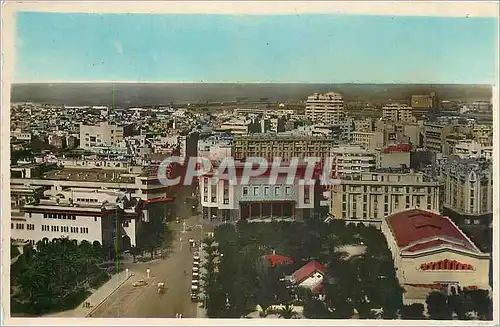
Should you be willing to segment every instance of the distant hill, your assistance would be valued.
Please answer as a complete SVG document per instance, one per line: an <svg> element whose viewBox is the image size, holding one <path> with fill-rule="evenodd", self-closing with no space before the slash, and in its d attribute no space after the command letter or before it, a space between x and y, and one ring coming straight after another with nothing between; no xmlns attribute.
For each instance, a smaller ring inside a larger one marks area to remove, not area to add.
<svg viewBox="0 0 500 327"><path fill-rule="evenodd" d="M387 101L391 99L409 99L412 94L426 94L434 90L440 99L451 99L469 101L490 99L492 92L491 86L487 85L401 84L258 84L233 83L223 84L208 84L130 83L117 83L115 87L115 96L116 106L140 106L165 105L171 103L227 102L244 99L249 102L267 99L272 102L295 102L305 100L307 96L316 92L325 92L330 91L343 93L345 100L360 100ZM44 84L29 84L14 84L11 91L11 102L32 102L54 104L77 105L108 105L112 103L113 83L66 83Z"/></svg>

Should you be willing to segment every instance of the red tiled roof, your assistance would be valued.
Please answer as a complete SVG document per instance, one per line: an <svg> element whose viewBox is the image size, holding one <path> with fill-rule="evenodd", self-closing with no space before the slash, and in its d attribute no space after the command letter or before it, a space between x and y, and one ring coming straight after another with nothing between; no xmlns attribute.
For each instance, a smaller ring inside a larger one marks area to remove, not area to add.
<svg viewBox="0 0 500 327"><path fill-rule="evenodd" d="M284 256L277 254L268 254L270 255L265 255L264 258L270 263L272 267L275 267L284 264L289 264L293 263L293 260L285 256Z"/></svg>
<svg viewBox="0 0 500 327"><path fill-rule="evenodd" d="M391 228L397 244L401 248L424 239L444 237L444 243L454 244L451 242L446 242L446 238L451 240L455 240L459 243L463 243L465 248L475 251L475 247L450 220L449 218L431 212L418 209L412 209L400 212L391 215L386 219ZM420 244L414 251L435 246L441 243L434 243L429 241L425 243Z"/></svg>
<svg viewBox="0 0 500 327"><path fill-rule="evenodd" d="M408 248L404 250L406 251L413 252L417 252L417 251L433 247L444 244L448 244L459 247L465 249L470 249L466 246L454 243L444 240L437 239L439 240L434 240L417 244Z"/></svg>
<svg viewBox="0 0 500 327"><path fill-rule="evenodd" d="M324 273L327 271L327 267L323 265L319 262L317 260L313 260L303 266L292 274L292 278L294 282L294 284L299 284L314 273L320 271L318 272Z"/></svg>

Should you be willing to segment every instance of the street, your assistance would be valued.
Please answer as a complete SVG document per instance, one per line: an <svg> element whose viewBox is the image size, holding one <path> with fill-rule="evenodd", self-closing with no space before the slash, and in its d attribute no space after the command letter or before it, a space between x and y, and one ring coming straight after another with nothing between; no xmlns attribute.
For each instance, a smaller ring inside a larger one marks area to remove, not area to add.
<svg viewBox="0 0 500 327"><path fill-rule="evenodd" d="M92 317L166 318L175 318L179 312L183 318L195 318L198 303L191 302L190 296L191 288L192 256L189 244L189 239L195 239L198 246L202 235L202 231L198 216L192 216L184 220L185 228L190 230L183 231L183 223L170 222L169 226L173 231L174 239L170 253L166 259L159 259L152 263L131 263L125 265L135 276L114 293L99 306L92 315ZM148 281L148 285L140 287L133 287L132 282L141 279ZM158 293L157 283L165 282L165 290L163 294ZM146 275L146 269L150 269L150 279Z"/></svg>

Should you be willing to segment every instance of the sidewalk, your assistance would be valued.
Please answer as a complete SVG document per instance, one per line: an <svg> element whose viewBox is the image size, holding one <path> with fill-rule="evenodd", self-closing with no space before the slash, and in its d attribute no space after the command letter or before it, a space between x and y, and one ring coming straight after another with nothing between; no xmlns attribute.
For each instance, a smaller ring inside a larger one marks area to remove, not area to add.
<svg viewBox="0 0 500 327"><path fill-rule="evenodd" d="M128 277L126 277L126 271L122 272L112 276L111 279L104 284L98 289L91 294L84 302L90 302L91 308L84 308L83 303L78 306L75 309L56 313L45 316L46 317L87 317L102 303L113 293L123 285L127 281L134 275L130 272Z"/></svg>

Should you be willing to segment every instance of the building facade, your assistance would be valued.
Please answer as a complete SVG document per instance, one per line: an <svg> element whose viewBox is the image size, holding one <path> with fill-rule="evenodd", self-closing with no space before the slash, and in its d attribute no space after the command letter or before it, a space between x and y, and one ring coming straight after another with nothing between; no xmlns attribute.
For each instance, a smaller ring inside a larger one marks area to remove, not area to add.
<svg viewBox="0 0 500 327"><path fill-rule="evenodd" d="M336 219L348 219L369 221L378 221L394 212L410 208L421 207L439 213L441 209L443 198L443 188L440 182L420 172L413 172L408 169L380 169L370 172L363 172L360 176L344 177L340 185L332 186L330 212Z"/></svg>
<svg viewBox="0 0 500 327"><path fill-rule="evenodd" d="M121 249L126 249L136 245L136 236L142 222L142 202L136 200L128 199L123 192L99 190L90 190L78 188L71 188L60 192L56 196L38 200L21 206L15 210L11 220L11 238L21 242L28 242L33 245L45 238L51 240L55 238L68 238L72 240L93 242L98 241L104 248L114 247L117 243L116 238L118 234L118 243Z"/></svg>
<svg viewBox="0 0 500 327"><path fill-rule="evenodd" d="M301 158L312 157L326 158L330 155L330 150L337 142L336 140L324 137L300 136L275 136L261 134L263 135L241 136L236 136L234 140L234 149L233 153L235 160L243 160L249 157L260 157L267 158L271 161L275 158L279 157L284 161L288 161L295 157Z"/></svg>
<svg viewBox="0 0 500 327"><path fill-rule="evenodd" d="M335 125L340 124L343 119L345 115L344 106L344 101L342 95L338 93L331 92L322 94L317 93L310 95L307 99L305 112L307 117L311 119L314 122L318 122Z"/></svg>
<svg viewBox="0 0 500 327"><path fill-rule="evenodd" d="M335 170L339 178L346 176L360 175L362 172L366 172L376 168L377 151L368 149L358 145L339 145L332 148L330 157L334 158L335 166Z"/></svg>
<svg viewBox="0 0 500 327"><path fill-rule="evenodd" d="M479 220L479 217L493 214L493 170L491 161L484 158L462 158L453 156L448 158L447 163L440 168L440 176L444 184L445 189L444 206L448 209L462 217L459 223L467 225L488 223Z"/></svg>
<svg viewBox="0 0 500 327"><path fill-rule="evenodd" d="M394 213L383 219L381 228L392 254L397 276L401 285L405 290L403 297L404 304L421 303L425 306L427 295L434 290L439 290L450 292L452 288L459 288L484 289L489 290L490 255L480 251L474 243L454 224L452 220L430 211L419 209L411 209Z"/></svg>
<svg viewBox="0 0 500 327"><path fill-rule="evenodd" d="M287 183L287 175L280 173L275 183L269 179L270 167L263 175L256 177L250 177L248 183L232 185L228 180L218 178L220 171L216 168L200 177L199 183L200 191L200 199L203 219L221 219L227 221L237 221L241 219L252 221L258 220L269 221L280 219L301 220L308 217L314 211L316 202L315 193L315 185L300 185L299 180L305 176L305 166L298 168L293 183ZM240 181L243 171L243 165L236 164L235 168L236 180Z"/></svg>
<svg viewBox="0 0 500 327"><path fill-rule="evenodd" d="M412 112L412 107L407 105L403 104L392 103L394 104L388 104L382 107L383 113L382 118L389 121L396 122L413 122L416 120Z"/></svg>
<svg viewBox="0 0 500 327"><path fill-rule="evenodd" d="M121 126L110 124L107 122L101 122L96 125L90 125L80 124L80 148L87 150L91 150L96 147L119 146L125 137L132 135L133 126L129 125L125 125Z"/></svg>

